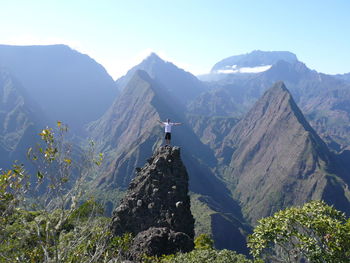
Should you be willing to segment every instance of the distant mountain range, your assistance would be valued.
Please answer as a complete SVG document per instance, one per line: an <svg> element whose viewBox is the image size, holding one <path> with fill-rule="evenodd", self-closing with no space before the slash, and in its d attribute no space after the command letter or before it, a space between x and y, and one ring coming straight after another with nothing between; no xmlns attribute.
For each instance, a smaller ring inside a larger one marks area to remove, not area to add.
<svg viewBox="0 0 350 263"><path fill-rule="evenodd" d="M206 86L193 75L177 67L170 62L163 61L156 53L152 53L139 64L134 67L128 71L126 75L120 78L116 82L117 86L121 91L125 87L132 77L137 70L142 70L146 71L149 76L163 86L164 89L168 91L169 95L172 96L168 99L176 98L178 102L184 104L188 103L192 99L193 99L206 89Z"/></svg>
<svg viewBox="0 0 350 263"><path fill-rule="evenodd" d="M4 68L17 78L17 79L53 124L58 120L64 121L69 124L72 128L81 133L83 125L100 117L107 109L117 94L118 93L113 80L107 73L103 67L88 56L80 53L64 45L40 46L16 46L0 45L0 66Z"/></svg>
<svg viewBox="0 0 350 263"><path fill-rule="evenodd" d="M128 71L126 75L114 82L102 67L89 57L62 45L53 46L20 47L0 46L0 95L0 142L1 166L7 167L15 157L19 159L26 147L36 142L37 132L42 126L60 120L70 124L75 138L94 138L99 150L104 152L105 158L101 173L95 175L87 185L87 190L101 200L106 200L109 213L123 195L137 168L145 163L155 149L163 143L163 130L158 121L168 118L183 125L174 127L173 144L181 147L182 159L189 173L192 208L196 221L196 233L206 232L212 235L218 248L230 248L246 254L245 237L257 220L287 206L301 204L312 199L323 199L345 212L350 213L350 207L348 187L350 182L349 166L350 160L350 82L347 75L326 75L309 69L290 52L272 52L255 51L248 54L230 57L215 64L211 72L198 78L153 54Z"/></svg>
<svg viewBox="0 0 350 263"><path fill-rule="evenodd" d="M281 53L268 52L264 55L271 55L272 58L263 62L261 55L255 60L248 60L250 64L244 64L248 66L254 66L258 63L266 64L275 61L268 70L262 72L246 74L219 74L220 78L210 83L210 90L202 94L189 105L189 111L195 114L207 115L234 116L238 114L244 115L268 88L278 81L282 80L286 85L292 94L298 105L316 130L327 143L332 146L334 150L340 150L345 148L350 142L350 127L348 124L350 120L350 83L346 81L346 77L335 76L323 74L309 69L301 62L296 60L295 56L290 55L289 60L277 59ZM261 54L261 52L253 52L246 55L249 58L254 58L256 53ZM210 73L215 77L217 73ZM208 107L210 110L208 114Z"/></svg>
<svg viewBox="0 0 350 263"><path fill-rule="evenodd" d="M266 70L270 68L274 64L281 60L285 61L289 63L293 63L297 61L296 55L290 52L284 51L285 52L280 51L266 52L257 50L247 54L234 56L229 57L222 60L215 64L211 70L211 73L218 74L248 73L258 73Z"/></svg>

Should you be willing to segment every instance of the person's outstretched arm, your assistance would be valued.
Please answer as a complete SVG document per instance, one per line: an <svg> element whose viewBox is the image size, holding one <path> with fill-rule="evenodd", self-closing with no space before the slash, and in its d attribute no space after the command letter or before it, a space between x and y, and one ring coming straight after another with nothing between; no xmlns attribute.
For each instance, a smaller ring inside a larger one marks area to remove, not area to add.
<svg viewBox="0 0 350 263"><path fill-rule="evenodd" d="M157 120L160 124L164 124L162 121L158 120Z"/></svg>
<svg viewBox="0 0 350 263"><path fill-rule="evenodd" d="M174 123L174 125L182 125L182 123Z"/></svg>

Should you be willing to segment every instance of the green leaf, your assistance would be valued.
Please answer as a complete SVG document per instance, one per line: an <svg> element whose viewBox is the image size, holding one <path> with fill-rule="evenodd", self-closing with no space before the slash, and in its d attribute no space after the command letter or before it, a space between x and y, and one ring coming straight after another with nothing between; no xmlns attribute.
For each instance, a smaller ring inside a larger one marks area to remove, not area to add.
<svg viewBox="0 0 350 263"><path fill-rule="evenodd" d="M39 170L37 173L37 177L40 181L41 180L45 177L44 176Z"/></svg>

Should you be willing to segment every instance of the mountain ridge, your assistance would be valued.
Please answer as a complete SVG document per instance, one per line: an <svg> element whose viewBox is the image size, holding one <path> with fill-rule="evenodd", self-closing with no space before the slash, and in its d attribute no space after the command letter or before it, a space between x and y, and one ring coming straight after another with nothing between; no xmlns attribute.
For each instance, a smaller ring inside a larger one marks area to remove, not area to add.
<svg viewBox="0 0 350 263"><path fill-rule="evenodd" d="M1 66L5 68L21 82L24 88L32 97L41 108L45 110L46 114L50 121L50 125L55 124L58 120L63 121L68 124L71 128L81 133L84 124L100 117L107 108L118 93L113 80L102 66L90 57L70 48L70 47L63 45L23 46L18 46L0 45L0 60ZM75 106L79 102L79 107Z"/></svg>
<svg viewBox="0 0 350 263"><path fill-rule="evenodd" d="M252 68L261 66L272 65L281 60L285 61L290 62L298 61L296 55L290 52L286 51L264 51L256 50L249 53L238 55L228 57L218 62L212 67L211 72L213 73L218 72L221 70L236 68L248 67Z"/></svg>
<svg viewBox="0 0 350 263"><path fill-rule="evenodd" d="M299 205L312 199L321 199L327 195L327 186L332 194L328 195L329 199L327 201L336 205L340 203L349 203L345 195L337 196L331 189L329 179L331 175L330 164L333 157L326 145L308 123L294 101L291 95L282 82L278 82L264 94L242 120L237 124L226 138L223 146L231 148L230 151L222 149L223 154L229 152L227 156L221 156L227 163L224 178L230 182L233 196L238 199L248 220L254 224L259 218L267 216L281 208L291 205ZM342 207L343 210L349 210L349 207Z"/></svg>
<svg viewBox="0 0 350 263"><path fill-rule="evenodd" d="M192 99L200 93L206 90L206 86L201 82L192 74L184 70L177 67L177 66L170 62L165 61L156 54L152 53L147 57L140 63L129 70L125 76L123 76L116 81L117 86L121 90L125 87L132 77L134 73L138 70L142 70L148 73L149 76L165 88L170 96L169 99L175 98L180 103L185 105L188 101Z"/></svg>

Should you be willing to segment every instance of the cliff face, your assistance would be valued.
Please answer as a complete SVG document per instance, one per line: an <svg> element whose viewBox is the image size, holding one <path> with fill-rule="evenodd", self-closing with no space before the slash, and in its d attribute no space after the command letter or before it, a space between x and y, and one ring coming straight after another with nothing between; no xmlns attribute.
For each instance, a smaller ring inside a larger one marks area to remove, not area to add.
<svg viewBox="0 0 350 263"><path fill-rule="evenodd" d="M194 226L194 220L190 208L190 199L188 195L188 175L180 157L180 148L166 146L158 148L152 157L147 162L143 168L137 168L137 176L131 181L126 195L114 212L112 220L111 229L115 235L121 235L125 233L132 233L135 237L130 251L130 256L134 259L145 253L149 255L158 255L174 253L181 251L189 251L193 248Z"/></svg>
<svg viewBox="0 0 350 263"><path fill-rule="evenodd" d="M313 199L323 199L345 210L344 204L349 204L343 191L347 191L341 179L332 173L330 167L333 157L325 144L307 122L283 83L279 82L267 91L244 118L240 121L226 138L224 145L232 150L223 149L221 153L234 152L231 156L227 155L222 158L228 160L228 167L226 171L226 179L232 183L233 196L239 201L243 208L245 216L250 222L255 223L259 218L267 216L279 209L292 205L299 205Z"/></svg>
<svg viewBox="0 0 350 263"><path fill-rule="evenodd" d="M34 102L27 93L19 81L7 70L0 67L0 167L5 168L10 166L13 161L17 159L22 163L26 164L27 169L30 169L30 165L25 156L28 148L34 144L41 125L45 120L44 114L36 106Z"/></svg>

